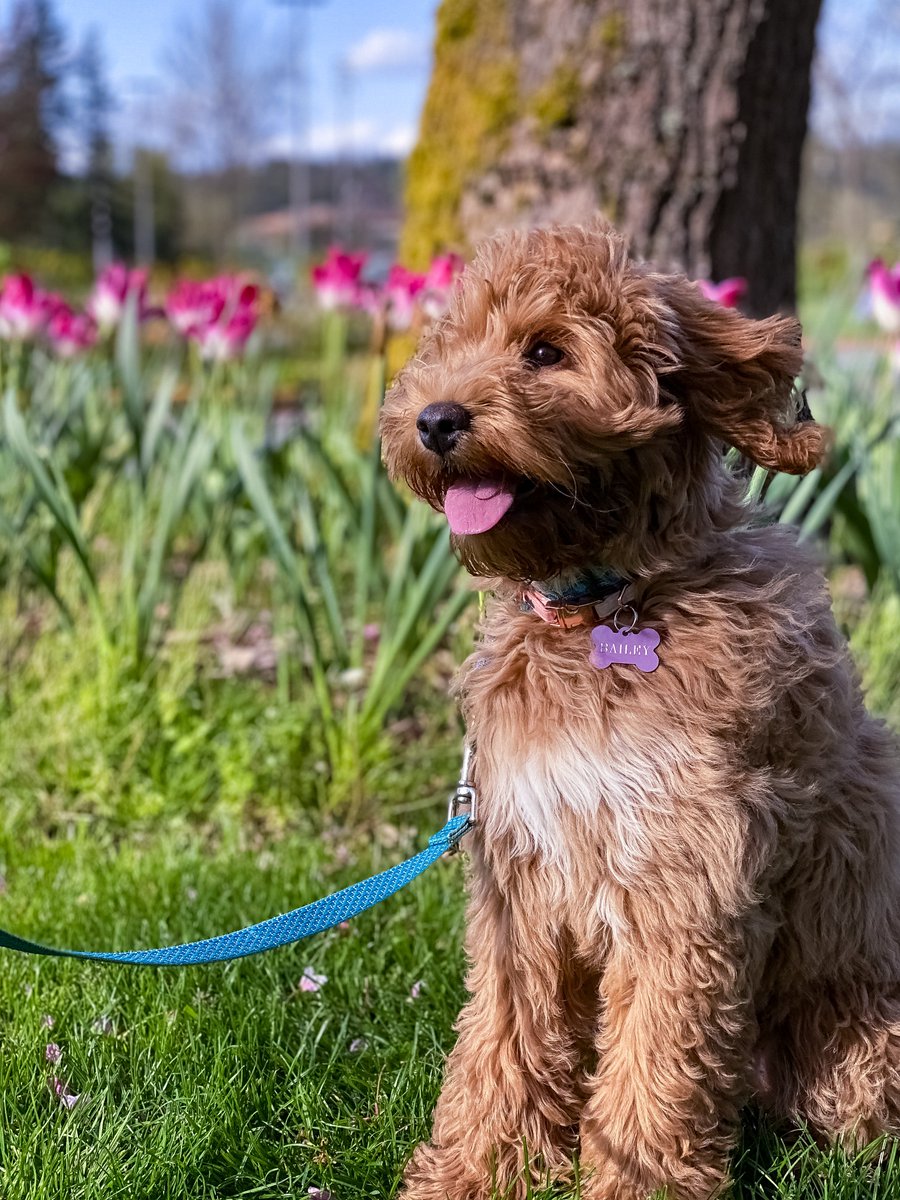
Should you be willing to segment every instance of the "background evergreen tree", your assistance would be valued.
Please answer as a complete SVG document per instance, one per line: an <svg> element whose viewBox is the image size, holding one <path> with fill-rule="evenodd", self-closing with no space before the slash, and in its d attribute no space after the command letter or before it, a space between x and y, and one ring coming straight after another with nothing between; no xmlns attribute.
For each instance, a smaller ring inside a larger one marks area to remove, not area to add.
<svg viewBox="0 0 900 1200"><path fill-rule="evenodd" d="M46 225L52 188L59 178L58 147L67 108L63 85L63 65L64 43L50 0L18 0L13 9L7 31L0 41L0 177L6 183L0 190L0 238L9 239L38 235Z"/></svg>
<svg viewBox="0 0 900 1200"><path fill-rule="evenodd" d="M80 130L85 162L85 181L89 197L92 252L95 270L100 270L114 258L112 212L113 160L110 122L112 103L106 79L101 44L96 30L91 30L85 40L77 65L80 88Z"/></svg>

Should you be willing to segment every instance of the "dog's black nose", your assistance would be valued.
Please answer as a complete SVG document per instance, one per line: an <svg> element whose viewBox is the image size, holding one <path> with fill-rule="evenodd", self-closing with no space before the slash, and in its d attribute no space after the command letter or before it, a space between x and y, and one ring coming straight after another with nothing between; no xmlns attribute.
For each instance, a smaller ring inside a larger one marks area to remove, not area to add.
<svg viewBox="0 0 900 1200"><path fill-rule="evenodd" d="M440 455L448 453L456 444L461 432L469 428L471 420L470 414L467 409L458 403L446 402L432 403L421 411L417 419L416 424L422 444L428 449Z"/></svg>

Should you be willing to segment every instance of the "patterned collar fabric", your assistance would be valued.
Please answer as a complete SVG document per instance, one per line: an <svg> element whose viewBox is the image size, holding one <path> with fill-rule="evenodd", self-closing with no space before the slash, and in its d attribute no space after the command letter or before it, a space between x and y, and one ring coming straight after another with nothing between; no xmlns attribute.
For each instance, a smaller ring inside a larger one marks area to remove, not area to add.
<svg viewBox="0 0 900 1200"><path fill-rule="evenodd" d="M579 572L542 581L535 581L523 591L522 610L528 612L534 612L545 623L565 628L574 628L591 622L589 612L618 593L623 593L629 582L609 568L588 568Z"/></svg>
<svg viewBox="0 0 900 1200"><path fill-rule="evenodd" d="M578 572L541 581L533 581L529 588L540 593L545 600L554 606L579 607L593 603L599 603L624 587L627 581L610 568L604 567L589 567Z"/></svg>

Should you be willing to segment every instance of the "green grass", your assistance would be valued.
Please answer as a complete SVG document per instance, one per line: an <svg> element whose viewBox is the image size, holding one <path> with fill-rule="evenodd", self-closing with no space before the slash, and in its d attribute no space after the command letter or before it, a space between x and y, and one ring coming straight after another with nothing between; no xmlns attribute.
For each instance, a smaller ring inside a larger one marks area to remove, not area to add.
<svg viewBox="0 0 900 1200"><path fill-rule="evenodd" d="M3 1200L235 1197L304 1197L310 1187L327 1187L337 1200L394 1196L412 1146L426 1135L463 990L463 869L459 860L441 862L411 888L340 932L232 965L159 971L32 959L3 952L0 992L0 1195ZM0 691L0 792L5 810L0 840L0 925L39 940L85 948L133 948L210 936L298 905L399 860L439 825L457 758L459 730L445 685L449 666L467 651L472 630L463 626L410 690L369 777L370 804L364 819L342 828L331 810L309 687L294 677L288 654L274 679L216 678L214 655L199 636L214 618L211 596L225 586L223 571L212 566L187 589L175 640L144 675L114 660L105 679L98 674L94 639L52 621L52 606L20 614L8 594L0 604L0 656L6 667ZM804 1134L781 1135L750 1112L735 1163L735 1199L847 1200L900 1197L900 1162L892 1145L881 1160L821 1150ZM899 725L896 593L886 589L871 601L844 599L842 615L866 675L872 705ZM83 1099L67 1112L47 1086L54 1074ZM297 987L306 966L329 979L314 995ZM59 1044L63 1061L55 1068L44 1057L48 1042ZM418 979L425 981L417 1000L409 992Z"/></svg>
<svg viewBox="0 0 900 1200"><path fill-rule="evenodd" d="M463 869L460 860L441 862L408 890L353 923L352 928L236 964L161 971L35 959L0 951L0 1196L5 1200L236 1197L303 1197L309 1187L326 1187L339 1200L394 1196L409 1152L426 1135L463 990ZM298 905L397 861L439 825L456 761L458 729L438 675L411 695L402 719L420 721L414 732L398 729L388 738L367 821L343 828L317 798L323 784L308 723L308 698L281 682L213 678L197 644L178 641L148 678L120 677L104 699L91 641L62 628L45 630L25 651L11 652L23 633L9 608L0 626L8 671L4 682L0 774L4 819L0 840L0 925L42 941L83 948L133 948L210 936ZM750 1113L736 1164L735 1198L841 1199L900 1196L900 1166L893 1147L883 1162L819 1151L806 1136L782 1137ZM856 641L878 706L896 716L896 679L884 670L896 657L893 594L855 618ZM67 1112L47 1086L54 1074L84 1099ZM307 966L329 979L314 995L297 988ZM63 1050L58 1068L44 1060L50 1041ZM417 1000L409 992L417 980L425 981Z"/></svg>
<svg viewBox="0 0 900 1200"><path fill-rule="evenodd" d="M0 991L0 1195L6 1200L305 1196L309 1187L327 1187L338 1200L395 1195L407 1156L427 1131L463 990L464 873L460 859L441 862L404 893L353 922L352 928L236 964L158 971L3 955ZM394 736L376 790L379 811L351 829L315 812L321 780L306 729L308 701L276 682L212 678L196 645L179 642L148 679L121 678L103 704L90 642L62 628L43 632L6 678L0 769L5 826L0 834L0 925L43 941L83 948L133 948L210 936L298 905L399 860L440 823L458 746L452 704L435 684L409 699L422 724L418 736ZM735 1168L737 1200L764 1197L821 1200L900 1196L900 1163L892 1146L883 1161L821 1151L802 1133L784 1137L749 1112ZM860 657L876 666L869 680L875 702L895 714L896 686L881 669L892 660L894 595L855 616ZM47 1086L54 1074L82 1099L68 1112ZM317 994L297 987L306 967L329 978ZM51 1041L63 1051L58 1068L44 1058ZM2 629L17 629L8 611Z"/></svg>
<svg viewBox="0 0 900 1200"><path fill-rule="evenodd" d="M428 1128L444 1056L452 1044L452 1022L462 1000L463 871L458 860L442 862L401 896L358 918L347 932L333 932L269 955L228 965L162 971L32 959L6 953L0 986L0 1194L6 1200L235 1197L277 1198L305 1195L308 1187L327 1187L340 1200L394 1195L406 1157ZM90 822L72 821L52 839L37 832L0 841L7 888L0 903L3 924L41 938L80 946L121 947L187 939L218 932L308 900L385 864L377 834L346 843L334 828L297 830L275 840L240 824L219 826L213 838L182 830L120 841L94 836ZM736 1166L735 1198L770 1197L835 1200L900 1196L900 1163L892 1146L882 1162L821 1152L802 1134L785 1140L750 1112ZM82 1098L70 1112L61 1107L46 1082L55 1071ZM328 979L318 993L303 992L296 986L306 966ZM44 1054L50 1041L62 1048L60 1066L48 1066ZM417 1000L410 988L424 980Z"/></svg>
<svg viewBox="0 0 900 1200"><path fill-rule="evenodd" d="M454 1010L461 1000L461 870L449 862L401 899L355 921L353 927L260 958L217 967L154 971L7 956L0 984L0 1021L4 1050L0 1060L0 1193L5 1197L288 1197L325 1184L341 1196L383 1196L392 1192L410 1147L425 1132ZM83 946L156 944L218 932L314 898L379 865L369 846L353 844L354 866L340 865L342 841L308 830L274 842L241 826L220 828L214 841L180 833L120 842L96 841L89 824L74 822L56 839L3 840L7 888L0 907L3 923L45 939ZM64 1110L47 1086L54 1071L82 1098L71 1112ZM317 994L297 989L306 966L329 978ZM51 1040L63 1050L59 1067L48 1066L44 1051ZM409 994L416 980L426 981L416 1001Z"/></svg>
<svg viewBox="0 0 900 1200"><path fill-rule="evenodd" d="M263 434L275 376L272 362L193 376L186 408L173 408L174 366L138 344L136 328L122 327L115 358L55 368L35 356L29 388L7 399L0 440L0 925L40 940L86 948L133 948L213 935L291 908L399 860L439 825L459 753L460 727L448 691L449 675L471 646L474 605L449 552L443 523L389 485L369 448L365 396L372 363L345 359L335 323L322 363L308 363L321 394L287 442ZM0 951L0 1200L305 1196L309 1188L328 1188L337 1200L393 1196L414 1143L426 1135L463 990L463 870L458 860L439 864L409 890L340 932L234 965L161 971L22 958ZM872 706L900 729L900 605L896 546L897 450L884 434L896 416L896 393L886 369L826 357L812 405L838 429L839 453L812 481L775 480L767 496L774 509L827 542L838 610L864 674ZM803 1200L900 1197L900 1166L894 1146L878 1157L819 1150L804 1133L780 1134L749 1112L735 1164L734 1197ZM222 658L253 624L267 628L270 668L243 677ZM82 1098L69 1112L47 1086L53 1074ZM306 966L329 979L316 994L297 987ZM826 343L844 318L831 301L823 319ZM50 1042L62 1048L59 1067L45 1061Z"/></svg>

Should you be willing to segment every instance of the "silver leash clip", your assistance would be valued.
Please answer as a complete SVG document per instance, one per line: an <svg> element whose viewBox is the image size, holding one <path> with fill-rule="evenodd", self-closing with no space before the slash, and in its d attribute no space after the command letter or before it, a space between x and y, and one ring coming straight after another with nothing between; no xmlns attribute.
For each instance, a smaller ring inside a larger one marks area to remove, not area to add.
<svg viewBox="0 0 900 1200"><path fill-rule="evenodd" d="M448 821L460 815L460 807L468 807L469 826L475 823L477 816L477 792L472 776L472 767L474 756L474 747L467 739L464 744L463 756L459 780L454 791L450 797L448 805ZM452 855L459 852L459 842L457 839L447 853Z"/></svg>

